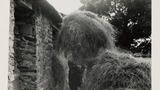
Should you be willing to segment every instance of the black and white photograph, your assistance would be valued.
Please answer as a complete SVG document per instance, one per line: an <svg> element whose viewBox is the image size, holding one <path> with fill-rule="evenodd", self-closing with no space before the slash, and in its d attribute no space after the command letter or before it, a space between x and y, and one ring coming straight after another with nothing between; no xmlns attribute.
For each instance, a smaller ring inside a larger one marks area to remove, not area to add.
<svg viewBox="0 0 160 90"><path fill-rule="evenodd" d="M9 0L9 8L8 39L7 84L7 90L160 90L158 89L152 89L153 84L152 77L153 64L152 61L153 54L152 53L152 13L152 0ZM158 68L156 73L159 73Z"/></svg>

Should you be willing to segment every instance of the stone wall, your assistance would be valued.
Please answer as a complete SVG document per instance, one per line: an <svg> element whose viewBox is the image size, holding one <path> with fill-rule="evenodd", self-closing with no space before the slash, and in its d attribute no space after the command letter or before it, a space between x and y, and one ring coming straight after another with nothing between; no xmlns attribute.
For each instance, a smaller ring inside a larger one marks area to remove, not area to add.
<svg viewBox="0 0 160 90"><path fill-rule="evenodd" d="M36 52L37 60L36 64L37 68L37 90L55 90L54 83L54 79L52 69L52 56L53 46L52 39L53 41L52 36L52 29L50 23L50 21L40 13L36 15L35 25L36 35L37 42L36 43Z"/></svg>
<svg viewBox="0 0 160 90"><path fill-rule="evenodd" d="M14 54L15 60L13 60L17 63L16 67L17 67L19 71L18 84L19 82L18 86L20 90L36 90L36 56L36 40L34 26L34 18L30 18L32 17L34 13L31 9L27 7L22 4L15 1L14 3L16 4L15 8L13 9L15 10L14 14L13 14L15 18L14 35L14 49L15 53Z"/></svg>
<svg viewBox="0 0 160 90"><path fill-rule="evenodd" d="M25 6L21 3L14 2L14 0L11 0L10 20L9 47L10 52L9 53L9 72L8 89L11 90L63 90L61 89L67 90L62 84L63 80L62 82L59 77L61 73L63 73L62 78L64 74L64 67L61 66L58 60L60 59L57 59L53 60L54 58L53 51L56 38L58 31L56 26L55 25L54 27L55 21L53 25L53 18L51 21L50 18L47 14L42 13L42 12L39 7L37 8L32 9ZM13 5L16 4L16 6Z"/></svg>
<svg viewBox="0 0 160 90"><path fill-rule="evenodd" d="M14 49L14 28L15 24L14 11L14 5L15 7L14 2L13 0L10 0L10 21L9 36L9 56L8 71L8 90L19 90L19 86L17 85L19 85L18 80L19 76L19 72L16 65L17 65L14 54L15 54Z"/></svg>
<svg viewBox="0 0 160 90"><path fill-rule="evenodd" d="M35 36L31 36L25 35L25 33L23 33L23 34L18 32L16 33L15 34L15 56L17 63L17 68L19 69L20 73L19 82L20 86L20 90L35 90L36 88L36 40ZM14 30L16 31L16 29Z"/></svg>

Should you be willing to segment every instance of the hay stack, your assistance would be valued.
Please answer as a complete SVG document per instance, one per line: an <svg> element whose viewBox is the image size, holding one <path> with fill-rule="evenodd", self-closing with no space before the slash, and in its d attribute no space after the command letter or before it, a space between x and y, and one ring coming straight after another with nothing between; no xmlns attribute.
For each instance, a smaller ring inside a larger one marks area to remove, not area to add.
<svg viewBox="0 0 160 90"><path fill-rule="evenodd" d="M113 32L113 30L110 24L105 22L97 16L97 15L90 12L86 12L78 11L73 13L72 13L64 18L63 24L62 25L61 30L59 33L57 43L57 48L59 52L64 52L66 56L67 55L72 55L72 58L75 60L80 60L91 57L95 57L98 53L101 48L103 49L104 48L112 49L114 46L114 40L112 36Z"/></svg>
<svg viewBox="0 0 160 90"><path fill-rule="evenodd" d="M136 59L133 57L127 54L122 54L110 51L107 50L106 52L102 54L94 60L95 62L88 71L86 77L87 78L83 85L82 86L82 90L119 90L120 88L123 90L151 90L151 74L150 61L140 60Z"/></svg>
<svg viewBox="0 0 160 90"><path fill-rule="evenodd" d="M112 35L113 35L114 31L109 23L107 23L102 20L96 15L90 12L83 12L80 11L72 13L71 14L65 17L62 25L61 30L59 33L57 43L57 49L59 53L64 53L66 59L77 64L83 64L87 65L87 67L86 80L85 80L81 90L133 90L150 90L151 88L151 77L150 62L145 62L142 60L135 59L135 58L127 54L122 53L115 51L114 53L114 39ZM100 52L101 50L105 52L101 53Z"/></svg>

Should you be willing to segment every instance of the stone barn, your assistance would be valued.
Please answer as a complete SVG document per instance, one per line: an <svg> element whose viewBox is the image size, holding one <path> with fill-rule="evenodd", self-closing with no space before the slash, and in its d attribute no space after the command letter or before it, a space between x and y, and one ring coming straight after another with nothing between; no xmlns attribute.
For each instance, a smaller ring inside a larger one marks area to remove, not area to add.
<svg viewBox="0 0 160 90"><path fill-rule="evenodd" d="M9 66L8 81L8 90L58 90L55 88L59 88L59 86L54 82L55 76L54 78L54 73L52 69L52 58L51 60L52 55L52 51L55 47L54 48L54 44L56 37L57 33L61 25L62 19L61 15L57 12L55 8L49 4L46 0L10 0L10 20L9 41Z"/></svg>

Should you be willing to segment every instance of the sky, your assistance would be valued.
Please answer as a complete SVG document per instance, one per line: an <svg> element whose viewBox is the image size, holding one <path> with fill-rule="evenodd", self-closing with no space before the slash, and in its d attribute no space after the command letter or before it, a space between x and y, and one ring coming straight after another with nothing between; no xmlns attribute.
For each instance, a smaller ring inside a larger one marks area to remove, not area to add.
<svg viewBox="0 0 160 90"><path fill-rule="evenodd" d="M80 3L80 0L47 0L57 11L65 14L68 14L76 10L83 5Z"/></svg>

